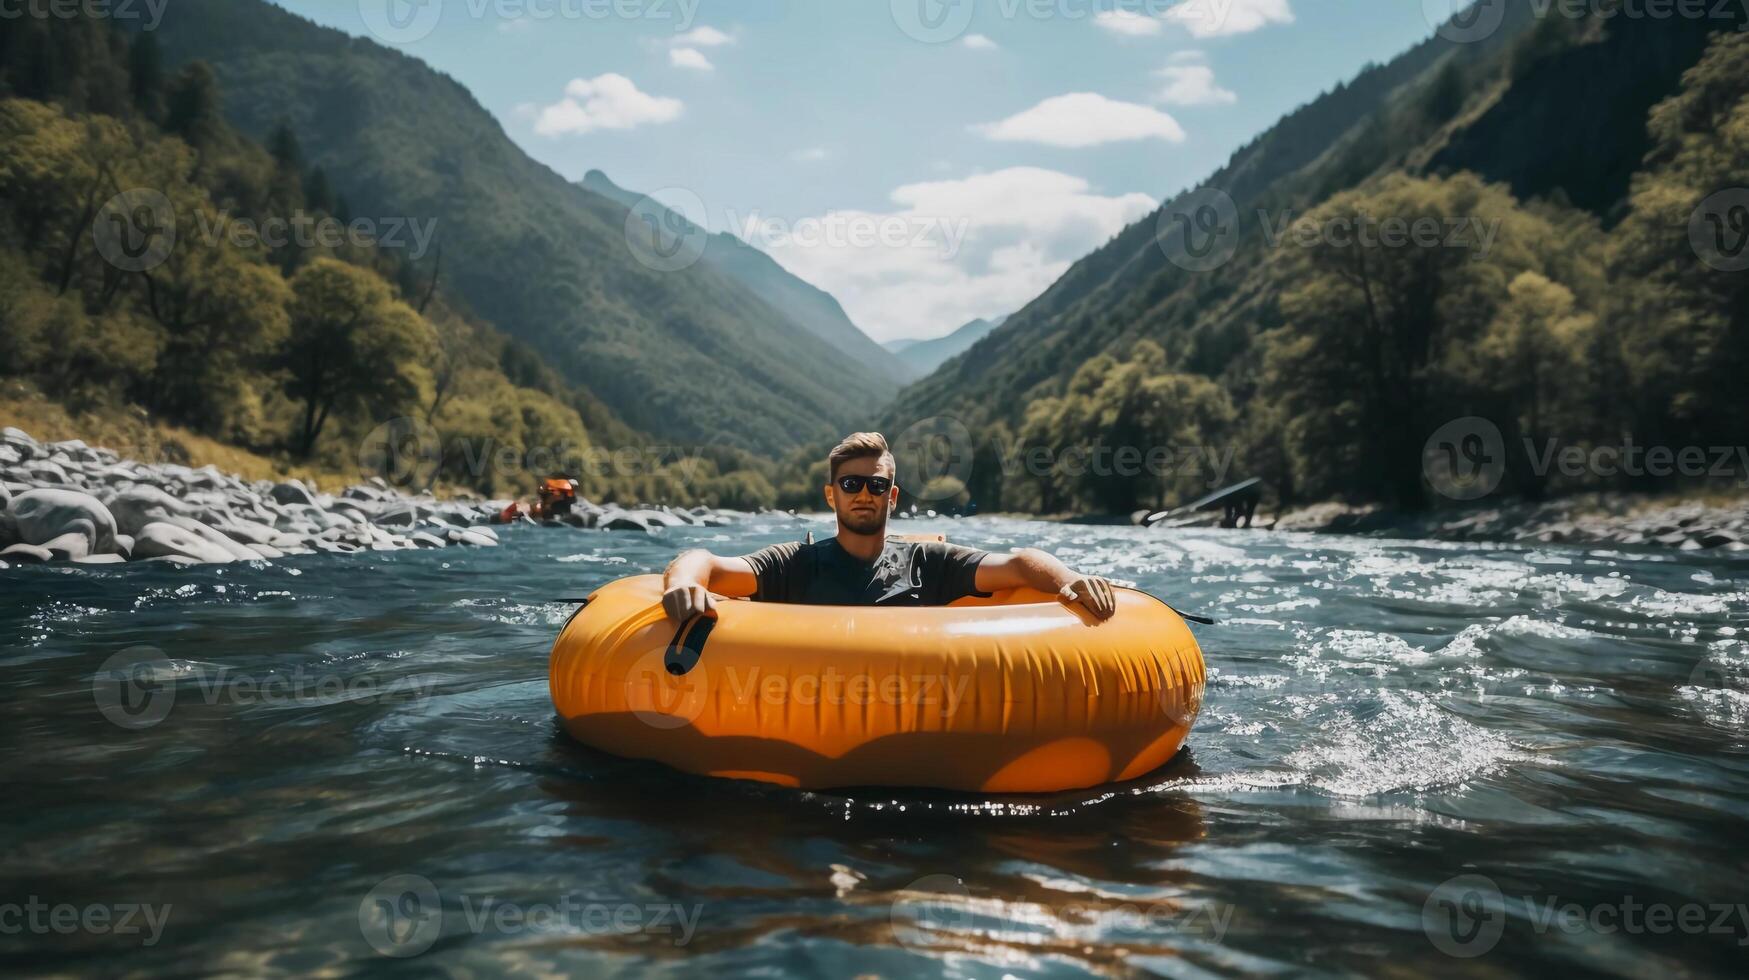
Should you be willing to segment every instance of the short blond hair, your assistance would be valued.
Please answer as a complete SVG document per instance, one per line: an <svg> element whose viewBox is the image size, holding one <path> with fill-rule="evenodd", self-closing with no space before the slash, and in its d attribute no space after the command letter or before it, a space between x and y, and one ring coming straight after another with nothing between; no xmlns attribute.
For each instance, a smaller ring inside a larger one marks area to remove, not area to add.
<svg viewBox="0 0 1749 980"><path fill-rule="evenodd" d="M844 462L855 459L877 457L894 469L896 477L896 462L883 435L876 432L857 432L846 437L828 454L829 480L836 480L838 467Z"/></svg>

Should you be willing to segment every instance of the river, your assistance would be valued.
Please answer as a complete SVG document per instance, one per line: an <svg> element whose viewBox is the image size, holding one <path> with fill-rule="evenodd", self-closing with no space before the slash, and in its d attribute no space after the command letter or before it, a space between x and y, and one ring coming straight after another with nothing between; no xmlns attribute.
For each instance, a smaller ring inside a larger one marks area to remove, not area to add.
<svg viewBox="0 0 1749 980"><path fill-rule="evenodd" d="M800 536L802 524L770 518L729 529L680 529L653 536L531 528L509 530L503 548L302 558L246 567L29 567L0 573L0 684L6 840L0 861L0 961L30 973L473 975L1119 976L1252 974L1540 976L1560 971L1625 975L1740 975L1749 942L1749 563L1689 553L1466 544L1259 532L1169 531L989 519L911 524L986 549L1033 545L1222 621L1196 630L1211 670L1203 712L1179 758L1137 784L1048 798L992 799L903 791L812 793L694 777L585 750L558 731L546 690L547 652L575 597L615 577L657 570L686 545L733 553ZM109 681L116 663L158 663L145 701Z"/></svg>

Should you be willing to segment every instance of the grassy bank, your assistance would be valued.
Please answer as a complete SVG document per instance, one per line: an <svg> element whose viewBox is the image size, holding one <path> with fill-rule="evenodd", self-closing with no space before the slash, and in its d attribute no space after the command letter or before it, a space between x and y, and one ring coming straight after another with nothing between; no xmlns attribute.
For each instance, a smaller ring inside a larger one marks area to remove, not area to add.
<svg viewBox="0 0 1749 980"><path fill-rule="evenodd" d="M222 443L179 427L152 420L136 408L105 407L74 410L50 398L29 382L10 380L0 383L0 426L13 426L46 443L78 439L92 446L114 450L127 459L156 463L176 463L197 468L208 465L249 480L280 480L296 478L328 490L337 490L360 480L358 474L309 466Z"/></svg>

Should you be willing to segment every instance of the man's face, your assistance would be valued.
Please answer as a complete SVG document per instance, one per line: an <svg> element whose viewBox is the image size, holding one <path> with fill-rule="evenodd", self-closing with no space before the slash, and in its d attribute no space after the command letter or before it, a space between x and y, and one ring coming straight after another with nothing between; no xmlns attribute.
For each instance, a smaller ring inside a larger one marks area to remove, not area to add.
<svg viewBox="0 0 1749 980"><path fill-rule="evenodd" d="M836 481L848 476L876 476L894 479L894 466L881 457L872 456L848 460L839 465L836 478L825 487L826 501L832 507L841 526L855 534L872 535L882 533L888 521L890 510L897 502L899 491L895 483L886 494L876 496L866 485L854 494L846 494Z"/></svg>

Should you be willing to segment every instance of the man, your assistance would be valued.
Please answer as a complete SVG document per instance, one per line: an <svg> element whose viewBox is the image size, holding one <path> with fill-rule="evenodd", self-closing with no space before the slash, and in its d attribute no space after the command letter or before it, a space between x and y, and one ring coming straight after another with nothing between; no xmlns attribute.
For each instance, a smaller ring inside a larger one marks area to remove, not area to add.
<svg viewBox="0 0 1749 980"><path fill-rule="evenodd" d="M496 523L512 523L525 516L535 520L557 520L571 512L577 500L578 481L561 477L546 479L537 492L537 502L531 506L515 501L511 502L498 517Z"/></svg>
<svg viewBox="0 0 1749 980"><path fill-rule="evenodd" d="M823 543L786 543L741 557L721 557L704 550L685 551L670 564L665 574L663 606L669 617L681 623L694 616L715 614L715 595L753 598L758 601L847 605L944 605L961 598L1025 586L1056 596L1063 602L1084 609L1098 620L1108 619L1116 610L1112 586L1104 579L1076 573L1045 552L1029 548L1010 554L995 554L938 542L907 542L887 537L888 517L897 503L896 462L881 434L859 432L846 438L829 454L825 499L837 516L837 534Z"/></svg>

